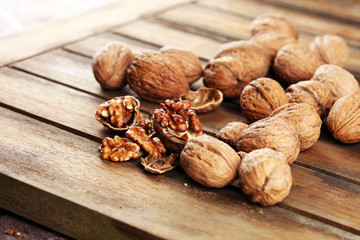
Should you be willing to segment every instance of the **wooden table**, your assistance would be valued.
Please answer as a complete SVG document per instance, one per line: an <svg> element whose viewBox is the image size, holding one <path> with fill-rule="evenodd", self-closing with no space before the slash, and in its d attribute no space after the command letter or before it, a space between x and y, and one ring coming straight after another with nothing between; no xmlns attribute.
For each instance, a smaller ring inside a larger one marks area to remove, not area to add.
<svg viewBox="0 0 360 240"><path fill-rule="evenodd" d="M92 57L99 48L111 40L126 43L135 53L147 49L157 49L164 45L173 45L193 50L202 60L204 64L213 56L220 45L229 41L250 38L249 24L258 15L265 12L279 12L290 18L300 29L300 42L309 43L316 35L337 34L346 39L351 50L350 58L346 68L359 79L360 73L360 1L327 1L237 0L171 1L159 0L147 1L136 0L126 5L115 3L55 24L34 29L0 40L0 81L1 85L0 104L1 115L0 120L0 207L74 238L81 239L159 239L329 239L360 239L360 144L345 145L334 140L324 126L318 142L309 150L301 152L296 162L292 164L293 184L290 195L281 203L270 207L264 207L248 202L236 184L220 189L207 188L192 181L179 167L164 175L155 175L144 171L138 160L116 163L101 160L97 148L104 137L113 135L94 119L94 112L99 104L115 96L130 94L136 95L128 87L120 91L103 91L94 79L91 68ZM206 134L214 134L230 121L246 121L237 102L224 101L221 107L212 112L199 115ZM152 112L158 105L141 100L143 115ZM198 88L203 84L199 81L192 88Z"/></svg>

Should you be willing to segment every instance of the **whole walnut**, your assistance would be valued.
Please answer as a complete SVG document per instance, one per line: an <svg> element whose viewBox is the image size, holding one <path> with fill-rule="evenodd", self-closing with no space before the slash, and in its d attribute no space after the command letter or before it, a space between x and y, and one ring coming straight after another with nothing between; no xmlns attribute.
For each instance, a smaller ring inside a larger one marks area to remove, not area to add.
<svg viewBox="0 0 360 240"><path fill-rule="evenodd" d="M107 44L95 53L92 63L92 68L95 78L103 89L116 89L124 87L126 84L126 72L134 57L130 49L125 45L119 42L112 42Z"/></svg>
<svg viewBox="0 0 360 240"><path fill-rule="evenodd" d="M328 87L332 96L332 104L338 99L343 96L347 95L351 95L360 92L360 87L358 82L352 74L345 69L335 65L326 64L319 67L313 75L312 80L319 81Z"/></svg>
<svg viewBox="0 0 360 240"><path fill-rule="evenodd" d="M163 54L171 58L176 62L177 62L181 70L184 74L187 80L189 85L190 85L199 79L202 75L203 71L200 59L199 58L194 52L188 50L175 47L171 46L165 46L159 49L159 51Z"/></svg>
<svg viewBox="0 0 360 240"><path fill-rule="evenodd" d="M268 117L276 108L284 104L288 103L288 101L284 90L278 82L270 78L258 78L258 79L251 81L244 89L241 95L240 100L240 104L242 111L246 117L249 121L254 121Z"/></svg>
<svg viewBox="0 0 360 240"><path fill-rule="evenodd" d="M144 99L153 102L162 102L167 99L178 99L186 94L189 90L189 86L184 74L182 73L177 64L170 58L159 52L148 50L136 55L133 61L127 71L128 76L127 80L131 89Z"/></svg>
<svg viewBox="0 0 360 240"><path fill-rule="evenodd" d="M286 94L290 103L307 103L311 105L315 108L321 119L324 119L327 115L332 105L332 97L329 90L326 85L318 81L312 80L308 80L306 81L302 81L295 84L290 85L286 90Z"/></svg>
<svg viewBox="0 0 360 240"><path fill-rule="evenodd" d="M277 117L285 119L289 121L294 126L297 131L300 144L300 151L306 150L312 146L316 143L320 135L321 125L322 125L322 121L314 107L306 103L289 103L281 106L274 110L270 115L270 117Z"/></svg>
<svg viewBox="0 0 360 240"><path fill-rule="evenodd" d="M349 50L346 41L342 37L335 35L330 35L328 34L323 36L317 36L310 44L310 49L317 54L323 63L328 64L332 64L337 65L341 67L345 66L349 57Z"/></svg>
<svg viewBox="0 0 360 240"><path fill-rule="evenodd" d="M276 151L284 153L287 159L287 163L291 163L296 160L298 155L300 151L300 144L298 139L297 132L293 125L288 121L281 118L269 117L255 122L249 125L249 127L245 129L240 133L238 141L236 143L236 147L238 151L242 151L248 153L254 150L264 148L270 148Z"/></svg>
<svg viewBox="0 0 360 240"><path fill-rule="evenodd" d="M221 45L215 57L215 58L219 58L223 56L231 56L241 61L245 67L250 79L252 80L260 77L264 77L267 73L269 69L270 63L270 58L264 50L251 41L244 40L237 41L231 42Z"/></svg>
<svg viewBox="0 0 360 240"><path fill-rule="evenodd" d="M335 103L331 109L327 118L327 125L329 130L332 134L334 138L342 142L347 144L360 142L360 94L353 95L349 95L339 98Z"/></svg>
<svg viewBox="0 0 360 240"><path fill-rule="evenodd" d="M185 146L180 155L180 162L182 167L189 177L190 177L195 181L205 186L219 188L223 187L232 183L237 177L239 167L241 163L241 160L239 156L230 146L216 138L206 135L201 135L190 140Z"/></svg>
<svg viewBox="0 0 360 240"><path fill-rule="evenodd" d="M260 15L253 20L250 25L251 34L252 36L260 32L278 32L283 33L296 39L298 38L298 30L296 26L285 17L283 15L274 13L265 13Z"/></svg>
<svg viewBox="0 0 360 240"><path fill-rule="evenodd" d="M241 122L231 122L226 125L226 126L219 130L219 131L216 135L216 137L230 145L235 145L236 141L237 141L239 136L241 132L249 126L248 124Z"/></svg>
<svg viewBox="0 0 360 240"><path fill-rule="evenodd" d="M291 84L299 82L299 81L308 80L312 77L317 68L322 64L317 55L311 51L309 47L301 44L288 44L283 47L278 51L274 61L273 67L276 75L280 80L286 83Z"/></svg>
<svg viewBox="0 0 360 240"><path fill-rule="evenodd" d="M286 198L290 191L292 184L292 175L290 167L287 163L285 155L281 152L277 152L269 148L264 148L262 149L255 150L246 155L243 159L239 169L239 184L241 189L248 197L250 201L259 203L264 206L273 205L280 202Z"/></svg>
<svg viewBox="0 0 360 240"><path fill-rule="evenodd" d="M225 98L238 98L240 95L243 89L251 80L242 61L237 59L230 56L224 56L219 58L210 60L205 67L204 70L203 82L206 87L213 88L220 90Z"/></svg>

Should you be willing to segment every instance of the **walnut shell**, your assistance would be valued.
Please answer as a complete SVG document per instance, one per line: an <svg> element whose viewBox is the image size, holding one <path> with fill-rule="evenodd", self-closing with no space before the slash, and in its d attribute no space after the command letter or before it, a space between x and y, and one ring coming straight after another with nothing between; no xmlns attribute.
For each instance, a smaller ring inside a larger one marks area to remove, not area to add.
<svg viewBox="0 0 360 240"><path fill-rule="evenodd" d="M285 155L268 148L255 150L245 156L243 159L239 169L239 184L241 189L248 197L250 201L259 203L264 206L273 205L280 202L286 198L290 191L292 184L292 175L290 167L287 163Z"/></svg>
<svg viewBox="0 0 360 240"><path fill-rule="evenodd" d="M239 156L230 146L216 138L206 135L201 135L190 140L185 146L180 155L180 162L182 167L189 177L190 177L195 181L205 186L217 188L220 188L230 184L237 178L239 167L241 163L241 160Z"/></svg>
<svg viewBox="0 0 360 240"><path fill-rule="evenodd" d="M334 138L342 142L347 144L360 142L360 93L355 95L349 95L339 98L335 103L331 109L327 118L327 125L329 130L332 134Z"/></svg>
<svg viewBox="0 0 360 240"><path fill-rule="evenodd" d="M288 44L281 48L278 52L275 58L273 67L276 75L280 80L286 83L291 84L299 82L299 81L308 80L312 77L317 68L321 65L321 62L315 53L311 52L309 47L301 44Z"/></svg>
<svg viewBox="0 0 360 240"><path fill-rule="evenodd" d="M224 127L216 134L216 137L225 142L229 144L234 146L238 139L241 132L249 126L250 125L240 122L230 122Z"/></svg>
<svg viewBox="0 0 360 240"><path fill-rule="evenodd" d="M184 97L184 99L190 101L191 105L191 109L195 110L197 114L198 113L203 113L211 111L220 106L223 100L223 95L221 91L214 88L212 88L202 87L195 91L191 91L191 89Z"/></svg>
<svg viewBox="0 0 360 240"><path fill-rule="evenodd" d="M267 73L269 69L270 65L270 57L261 48L251 41L243 40L231 42L224 44L219 48L218 52L214 58L219 58L223 56L231 56L239 60L243 63L248 74L251 80L256 79L260 77L264 77Z"/></svg>
<svg viewBox="0 0 360 240"><path fill-rule="evenodd" d="M298 30L296 26L285 17L283 15L275 13L265 13L258 16L251 22L250 27L251 34L252 36L260 32L264 32L268 31L273 32L280 32L292 37L296 39L298 38Z"/></svg>
<svg viewBox="0 0 360 240"><path fill-rule="evenodd" d="M199 58L194 52L187 50L171 46L165 46L158 50L165 55L169 57L174 59L175 62L177 62L181 70L184 74L187 80L189 85L190 85L196 81L202 76L203 72L202 66L201 62Z"/></svg>
<svg viewBox="0 0 360 240"><path fill-rule="evenodd" d="M335 65L326 64L319 67L313 75L312 80L319 81L327 86L332 96L332 104L338 99L346 95L351 95L360 92L360 87L358 82L352 74L346 70L340 67Z"/></svg>
<svg viewBox="0 0 360 240"><path fill-rule="evenodd" d="M186 94L189 90L189 86L184 74L181 71L176 63L170 58L159 52L149 50L136 55L133 61L127 71L128 76L127 80L131 89L144 99L153 102L162 102L167 99L178 99Z"/></svg>
<svg viewBox="0 0 360 240"><path fill-rule="evenodd" d="M203 82L206 87L213 88L220 90L225 98L235 98L239 97L243 89L251 80L249 76L243 63L239 60L235 58L228 56L224 56L219 58L210 60L205 67L204 70Z"/></svg>
<svg viewBox="0 0 360 240"><path fill-rule="evenodd" d="M285 119L289 121L294 126L297 131L300 144L300 151L306 150L312 146L316 143L320 135L321 125L322 125L322 121L314 107L306 103L289 103L281 106L274 110L270 115L270 117L277 117Z"/></svg>
<svg viewBox="0 0 360 240"><path fill-rule="evenodd" d="M269 117L255 122L250 125L240 133L238 141L236 143L236 147L238 151L242 151L248 153L254 150L264 148L270 148L276 151L284 153L287 159L288 164L295 161L300 151L300 146L296 130L292 124L288 121L284 119L280 118Z"/></svg>
<svg viewBox="0 0 360 240"><path fill-rule="evenodd" d="M323 36L317 36L310 44L310 49L317 54L323 63L328 64L332 64L337 65L341 67L345 66L348 60L349 56L349 50L346 41L342 37L335 35L325 35Z"/></svg>
<svg viewBox="0 0 360 240"><path fill-rule="evenodd" d="M332 98L329 89L322 83L318 81L312 80L308 80L306 81L302 81L295 84L290 85L286 90L286 94L290 103L307 103L311 105L315 108L321 119L324 119L327 115L332 105Z"/></svg>
<svg viewBox="0 0 360 240"><path fill-rule="evenodd" d="M276 108L288 102L286 95L284 90L278 82L270 78L260 78L250 82L244 89L241 95L240 100L240 104L242 111L246 117L249 121L254 121L268 117Z"/></svg>
<svg viewBox="0 0 360 240"><path fill-rule="evenodd" d="M96 53L93 58L92 64L92 68L95 78L103 89L116 89L124 87L126 84L126 72L134 57L130 49L125 45L121 43L117 42L110 42L100 49Z"/></svg>

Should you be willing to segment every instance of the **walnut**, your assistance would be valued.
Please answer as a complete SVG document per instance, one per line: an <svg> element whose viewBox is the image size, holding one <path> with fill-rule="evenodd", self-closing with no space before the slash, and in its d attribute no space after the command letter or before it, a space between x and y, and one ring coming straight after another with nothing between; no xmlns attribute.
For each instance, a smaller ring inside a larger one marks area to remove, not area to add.
<svg viewBox="0 0 360 240"><path fill-rule="evenodd" d="M101 152L101 158L105 160L116 161L120 161L120 162L138 158L140 155L140 149L139 145L135 143L128 139L119 137L120 136L114 136L116 137L112 138L107 137L103 140L101 145L98 149L99 152Z"/></svg>
<svg viewBox="0 0 360 240"><path fill-rule="evenodd" d="M230 145L235 145L241 132L249 126L250 125L240 122L230 122L224 127L216 134L216 137Z"/></svg>
<svg viewBox="0 0 360 240"><path fill-rule="evenodd" d="M277 117L282 118L287 120L294 126L297 131L300 144L300 151L306 150L312 146L316 143L320 135L321 125L322 125L322 121L314 107L306 103L289 103L281 106L274 110L270 115L270 117Z"/></svg>
<svg viewBox="0 0 360 240"><path fill-rule="evenodd" d="M126 84L126 73L127 69L132 61L134 57L130 49L125 45L121 43L117 42L112 42L107 44L103 47L95 54L93 58L92 67L95 78L103 89L116 89L124 87Z"/></svg>
<svg viewBox="0 0 360 240"><path fill-rule="evenodd" d="M334 138L342 142L347 144L360 142L360 94L353 95L349 95L339 98L335 103L331 109L327 118L327 125L329 130L332 134Z"/></svg>
<svg viewBox="0 0 360 240"><path fill-rule="evenodd" d="M327 86L332 96L332 104L338 99L343 96L347 95L351 95L360 92L360 87L358 82L352 74L346 70L340 67L335 65L326 64L319 67L313 75L312 80L319 81Z"/></svg>
<svg viewBox="0 0 360 240"><path fill-rule="evenodd" d="M241 189L248 197L250 201L259 203L264 206L273 205L282 201L286 198L290 191L292 184L292 175L290 167L285 160L287 160L284 154L280 152L275 152L274 150L267 148L255 150L246 155L243 159L239 169L239 184Z"/></svg>
<svg viewBox="0 0 360 240"><path fill-rule="evenodd" d="M236 143L236 147L238 151L242 151L248 153L254 150L264 148L270 148L276 151L284 153L287 159L288 164L295 161L300 151L300 146L296 130L292 124L288 121L284 119L280 118L269 117L255 122L249 125L249 127L245 129L240 133L238 141Z"/></svg>
<svg viewBox="0 0 360 240"><path fill-rule="evenodd" d="M241 159L238 155L230 146L216 138L206 135L202 135L189 140L180 155L180 162L182 167L187 174L189 176L195 181L205 186L219 188L223 187L232 183L236 178L238 174L238 170L241 163Z"/></svg>
<svg viewBox="0 0 360 240"><path fill-rule="evenodd" d="M223 95L221 91L214 88L211 88L203 87L201 88L200 88L196 91L192 91L190 90L184 97L184 99L189 101L191 104L191 109L195 110L198 113L203 113L211 111L216 108L220 106L223 100Z"/></svg>
<svg viewBox="0 0 360 240"><path fill-rule="evenodd" d="M239 60L243 63L250 79L252 80L260 77L264 77L267 73L269 69L270 65L270 57L258 46L251 41L245 40L230 42L222 45L219 49L217 54L216 54L215 58L219 58L223 56L230 56Z"/></svg>
<svg viewBox="0 0 360 240"><path fill-rule="evenodd" d="M189 86L184 74L180 70L176 62L172 59L159 52L149 50L136 55L133 61L127 71L128 76L127 80L131 89L144 99L153 102L161 102L167 99L178 99L186 94L189 90Z"/></svg>
<svg viewBox="0 0 360 240"><path fill-rule="evenodd" d="M325 35L323 36L317 36L310 44L310 49L317 54L323 63L328 64L333 64L342 67L346 65L349 55L349 50L346 41L342 37L335 35Z"/></svg>
<svg viewBox="0 0 360 240"><path fill-rule="evenodd" d="M199 120L197 116L195 111L191 109L191 103L186 100L176 102L171 100L166 100L165 103L161 103L161 109L155 109L153 115L153 122L155 131L166 147L170 152L180 152L183 148L185 146L186 142L202 133L202 128Z"/></svg>
<svg viewBox="0 0 360 240"><path fill-rule="evenodd" d="M175 161L178 156L178 154L172 153L168 156L164 157L157 157L154 155L150 155L144 158L141 158L141 163L144 167L145 170L151 172L151 173L160 174L173 170L176 167L172 165Z"/></svg>
<svg viewBox="0 0 360 240"><path fill-rule="evenodd" d="M308 80L306 81L302 81L295 84L290 85L286 90L286 94L290 103L307 103L311 105L315 108L322 120L327 116L327 114L331 107L332 103L332 98L329 90L326 85L318 81L312 80Z"/></svg>
<svg viewBox="0 0 360 240"><path fill-rule="evenodd" d="M285 17L283 15L274 13L265 13L258 16L251 22L250 27L251 34L252 36L260 32L278 32L286 34L296 39L298 38L298 30L296 26Z"/></svg>
<svg viewBox="0 0 360 240"><path fill-rule="evenodd" d="M196 81L202 76L203 72L202 66L201 62L199 58L194 52L187 50L170 46L165 46L158 50L163 54L173 59L179 66L181 70L184 74L187 80L189 85L190 85Z"/></svg>
<svg viewBox="0 0 360 240"><path fill-rule="evenodd" d="M282 105L289 102L288 101L284 90L278 82L270 78L260 78L250 82L244 89L241 95L240 100L240 104L242 111L248 120L255 121L269 116L273 110Z"/></svg>
<svg viewBox="0 0 360 240"><path fill-rule="evenodd" d="M132 96L122 96L120 97L116 97L110 100L99 105L95 114L95 118L105 126L115 131L125 131L130 127L136 125L139 121L141 117L140 112L140 104L139 100Z"/></svg>
<svg viewBox="0 0 360 240"><path fill-rule="evenodd" d="M213 88L220 90L225 98L238 98L240 95L244 87L249 83L251 79L247 72L245 66L242 61L233 57L229 56L224 56L219 58L210 60L207 64L204 69L204 73L203 82L206 87Z"/></svg>
<svg viewBox="0 0 360 240"><path fill-rule="evenodd" d="M291 84L299 82L299 81L308 80L312 77L317 68L322 64L320 60L316 54L311 51L309 47L301 44L288 44L281 48L278 52L275 58L273 67L276 75L280 80L286 83Z"/></svg>

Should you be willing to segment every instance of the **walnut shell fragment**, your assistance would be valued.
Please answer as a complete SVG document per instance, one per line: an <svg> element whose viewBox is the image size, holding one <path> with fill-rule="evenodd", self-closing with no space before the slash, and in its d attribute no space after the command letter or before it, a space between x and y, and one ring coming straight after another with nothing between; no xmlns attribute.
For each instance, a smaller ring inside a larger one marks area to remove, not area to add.
<svg viewBox="0 0 360 240"><path fill-rule="evenodd" d="M183 149L180 155L180 162L182 167L189 177L190 177L195 181L205 186L217 188L220 188L230 184L235 180L238 174L238 170L241 163L241 159L238 155L230 146L216 138L206 135L201 135L190 140Z"/></svg>
<svg viewBox="0 0 360 240"><path fill-rule="evenodd" d="M342 142L347 144L360 142L360 93L355 95L349 95L342 97L335 102L329 113L327 120L327 125L329 130L332 134L334 138Z"/></svg>
<svg viewBox="0 0 360 240"><path fill-rule="evenodd" d="M297 132L293 125L288 121L284 119L280 118L269 117L255 122L249 125L249 127L245 129L240 133L238 141L236 143L236 147L238 151L242 151L248 153L254 150L264 148L270 148L276 151L284 153L287 159L287 163L291 163L296 160L300 151L300 144L298 139Z"/></svg>
<svg viewBox="0 0 360 240"><path fill-rule="evenodd" d="M238 139L241 132L249 126L248 124L240 122L230 122L224 127L216 134L216 137L230 145L232 145L234 146Z"/></svg>
<svg viewBox="0 0 360 240"><path fill-rule="evenodd" d="M292 175L290 167L285 160L287 160L284 154L268 148L255 150L246 155L243 159L239 169L239 184L241 189L248 197L250 201L259 203L264 206L273 205L282 201L288 196L292 185Z"/></svg>
<svg viewBox="0 0 360 240"><path fill-rule="evenodd" d="M176 167L172 165L175 161L178 156L178 154L172 153L168 156L164 157L157 157L154 155L150 155L144 158L141 158L141 163L146 171L156 174L162 174L172 170Z"/></svg>
<svg viewBox="0 0 360 240"><path fill-rule="evenodd" d="M195 110L198 113L203 113L211 111L220 106L223 100L223 95L221 91L214 88L211 88L203 87L195 91L190 90L184 97L184 99L189 101L191 104L191 109Z"/></svg>

